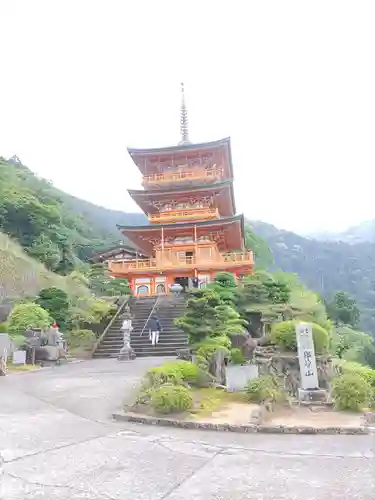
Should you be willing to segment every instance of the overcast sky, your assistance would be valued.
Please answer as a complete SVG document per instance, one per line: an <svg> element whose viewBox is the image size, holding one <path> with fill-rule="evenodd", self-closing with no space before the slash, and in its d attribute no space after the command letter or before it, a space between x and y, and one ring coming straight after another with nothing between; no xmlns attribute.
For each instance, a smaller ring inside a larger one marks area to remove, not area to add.
<svg viewBox="0 0 375 500"><path fill-rule="evenodd" d="M375 1L333 0L217 1L67 0L0 0L0 156L19 155L24 164L65 191L106 207L130 211L139 211L125 191L140 186L140 174L127 155L126 147L153 147L173 145L179 141L180 80L185 82L191 141L200 142L231 136L237 206L247 217L272 223L282 228L305 232L321 229L339 230L363 220L375 218L375 65Z"/></svg>

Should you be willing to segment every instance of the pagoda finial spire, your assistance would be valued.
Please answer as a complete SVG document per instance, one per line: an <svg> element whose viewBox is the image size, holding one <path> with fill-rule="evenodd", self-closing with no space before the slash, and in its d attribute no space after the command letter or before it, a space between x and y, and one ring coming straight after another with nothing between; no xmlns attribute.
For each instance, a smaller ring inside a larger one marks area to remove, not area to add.
<svg viewBox="0 0 375 500"><path fill-rule="evenodd" d="M185 100L184 83L181 83L181 101L180 122L180 126L181 140L179 144L181 145L190 143L189 137L188 124L188 114L186 105Z"/></svg>

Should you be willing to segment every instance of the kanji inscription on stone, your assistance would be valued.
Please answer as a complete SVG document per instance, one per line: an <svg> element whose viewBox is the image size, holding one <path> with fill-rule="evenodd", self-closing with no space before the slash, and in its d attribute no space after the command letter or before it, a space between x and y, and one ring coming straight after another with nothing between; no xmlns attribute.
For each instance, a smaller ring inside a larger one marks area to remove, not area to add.
<svg viewBox="0 0 375 500"><path fill-rule="evenodd" d="M311 324L305 323L301 323L296 326L296 334L301 378L301 388L307 390L319 388L319 384L313 339L312 328Z"/></svg>

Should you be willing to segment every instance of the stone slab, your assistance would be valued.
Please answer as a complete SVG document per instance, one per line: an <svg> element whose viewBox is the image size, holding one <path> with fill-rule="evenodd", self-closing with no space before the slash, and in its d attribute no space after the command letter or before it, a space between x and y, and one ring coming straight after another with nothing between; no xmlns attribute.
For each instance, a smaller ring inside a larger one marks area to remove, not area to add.
<svg viewBox="0 0 375 500"><path fill-rule="evenodd" d="M304 434L323 434L327 435L343 434L348 435L369 434L369 429L365 426L318 426L270 424L265 425L251 424L216 423L212 421L201 421L185 419L176 419L164 417L157 417L138 414L130 412L114 412L112 415L114 420L138 423L149 425L156 425L189 429L196 429L244 433L249 433Z"/></svg>
<svg viewBox="0 0 375 500"><path fill-rule="evenodd" d="M250 380L255 379L258 375L258 366L254 364L246 364L244 365L230 365L226 366L226 374L227 388L228 392L232 392L243 391Z"/></svg>

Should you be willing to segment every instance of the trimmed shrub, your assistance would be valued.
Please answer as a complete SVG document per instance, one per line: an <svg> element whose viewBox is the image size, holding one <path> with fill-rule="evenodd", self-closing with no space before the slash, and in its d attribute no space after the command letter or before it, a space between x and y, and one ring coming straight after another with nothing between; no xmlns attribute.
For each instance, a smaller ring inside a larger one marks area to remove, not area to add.
<svg viewBox="0 0 375 500"><path fill-rule="evenodd" d="M7 323L0 323L0 333L7 333L8 331L8 327Z"/></svg>
<svg viewBox="0 0 375 500"><path fill-rule="evenodd" d="M180 373L182 380L188 382L193 382L196 380L198 369L197 365L189 361L183 360L178 360L176 361L171 361L164 364L163 366L167 367L171 367Z"/></svg>
<svg viewBox="0 0 375 500"><path fill-rule="evenodd" d="M66 339L70 348L77 348L81 347L84 348L88 348L93 347L95 340L96 342L96 337L95 333L91 330L87 329L76 329L66 334Z"/></svg>
<svg viewBox="0 0 375 500"><path fill-rule="evenodd" d="M182 377L179 368L171 364L165 364L158 367L152 368L148 371L147 376L150 386L159 386L165 384L182 385Z"/></svg>
<svg viewBox="0 0 375 500"><path fill-rule="evenodd" d="M367 382L372 386L375 387L375 370L370 368L371 367L352 361L336 360L336 364L339 368L342 374L358 374Z"/></svg>
<svg viewBox="0 0 375 500"><path fill-rule="evenodd" d="M286 321L274 324L271 331L271 341L275 344L286 350L297 351L296 326L300 323L294 319L290 321ZM315 349L316 354L322 354L328 351L327 350L329 345L329 335L326 329L315 323L312 323L312 330Z"/></svg>
<svg viewBox="0 0 375 500"><path fill-rule="evenodd" d="M160 366L150 369L148 373L148 377L152 385L160 385L168 383L171 384L180 385L184 382L193 384L196 382L198 371L198 366L188 361L181 360L167 362Z"/></svg>
<svg viewBox="0 0 375 500"><path fill-rule="evenodd" d="M215 352L219 349L224 349L227 356L231 355L230 354L231 340L226 336L220 336L216 337L211 337L206 339L195 346L196 352L197 357L204 358L209 362Z"/></svg>
<svg viewBox="0 0 375 500"><path fill-rule="evenodd" d="M260 376L250 381L249 382L246 387L246 392L250 401L260 403L267 401L276 402L280 402L286 400L286 395L284 390L280 386L279 382L273 377L269 375L260 375Z"/></svg>
<svg viewBox="0 0 375 500"><path fill-rule="evenodd" d="M238 365L242 364L245 362L245 358L244 357L241 349L237 348L232 348L230 352L231 354L231 362Z"/></svg>
<svg viewBox="0 0 375 500"><path fill-rule="evenodd" d="M191 392L185 387L177 385L161 385L153 390L151 393L151 405L154 410L160 413L168 414L168 413L185 411L193 408L194 404Z"/></svg>
<svg viewBox="0 0 375 500"><path fill-rule="evenodd" d="M332 395L335 401L336 408L343 410L348 410L359 411L370 403L372 399L373 393L371 386L364 378L357 373L347 373L336 378L333 382L332 391Z"/></svg>
<svg viewBox="0 0 375 500"><path fill-rule="evenodd" d="M12 336L25 334L26 330L33 328L43 329L48 328L51 324L51 319L49 313L36 303L22 303L15 306L8 317L8 333Z"/></svg>

